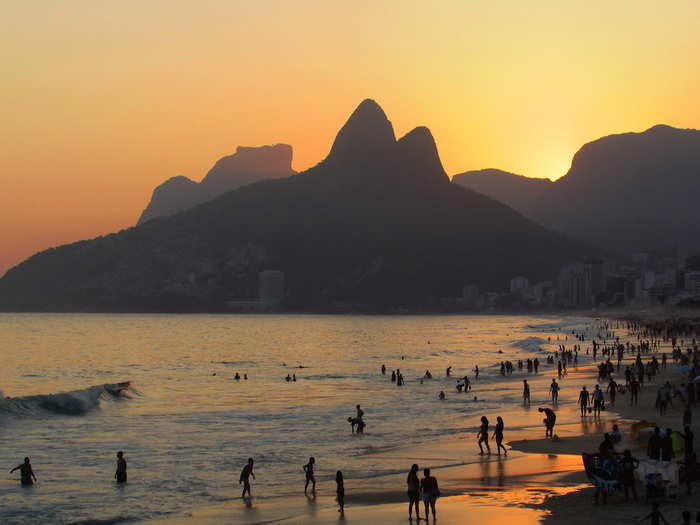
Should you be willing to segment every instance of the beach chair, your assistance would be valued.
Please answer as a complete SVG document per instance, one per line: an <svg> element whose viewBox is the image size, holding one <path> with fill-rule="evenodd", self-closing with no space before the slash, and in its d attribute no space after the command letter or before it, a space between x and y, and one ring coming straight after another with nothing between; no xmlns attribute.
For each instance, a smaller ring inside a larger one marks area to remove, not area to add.
<svg viewBox="0 0 700 525"><path fill-rule="evenodd" d="M618 490L622 490L621 473L617 461L613 458L601 458L593 454L582 453L582 459L586 475L590 483L608 495Z"/></svg>

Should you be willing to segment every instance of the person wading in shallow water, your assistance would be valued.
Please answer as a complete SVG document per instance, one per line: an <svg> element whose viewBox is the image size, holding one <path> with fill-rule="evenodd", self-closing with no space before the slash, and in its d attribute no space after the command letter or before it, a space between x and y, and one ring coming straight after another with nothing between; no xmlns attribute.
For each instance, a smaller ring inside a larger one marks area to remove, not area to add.
<svg viewBox="0 0 700 525"><path fill-rule="evenodd" d="M480 455L484 455L482 444L483 442L486 446L489 456L491 453L489 443L489 424L488 419L484 416L482 416L480 429L478 433L478 443L480 450Z"/></svg>
<svg viewBox="0 0 700 525"><path fill-rule="evenodd" d="M306 475L306 479L304 492L307 493L308 486L311 481L312 484L312 493L315 494L315 486L316 482L314 474L315 458L310 456L308 463L302 467Z"/></svg>
<svg viewBox="0 0 700 525"><path fill-rule="evenodd" d="M127 483L127 465L126 461L123 456L123 452L118 450L117 455L117 468L115 474L115 478L118 483Z"/></svg>
<svg viewBox="0 0 700 525"><path fill-rule="evenodd" d="M20 470L20 481L22 486L32 486L37 480L32 468L29 457L25 457L23 463L12 469L9 473L13 473L17 470Z"/></svg>
<svg viewBox="0 0 700 525"><path fill-rule="evenodd" d="M493 436L496 442L497 446L497 452L500 457L500 450L503 449L504 455L507 455L507 449L502 445L503 439L504 423L501 417L499 415L497 418L497 422Z"/></svg>
<svg viewBox="0 0 700 525"><path fill-rule="evenodd" d="M247 491L249 497L251 497L251 488L249 479L251 475L255 480L255 476L253 472L254 461L253 458L248 458L248 462L244 467L241 472L239 480L239 485L243 482L243 487L242 498L246 498L245 497Z"/></svg>

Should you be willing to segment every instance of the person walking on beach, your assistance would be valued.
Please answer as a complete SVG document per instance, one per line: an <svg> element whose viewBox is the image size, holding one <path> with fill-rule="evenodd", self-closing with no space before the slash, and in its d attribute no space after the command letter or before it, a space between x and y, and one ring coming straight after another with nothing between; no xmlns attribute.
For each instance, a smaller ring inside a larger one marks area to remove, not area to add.
<svg viewBox="0 0 700 525"><path fill-rule="evenodd" d="M310 456L309 461L306 465L302 466L306 477L304 493L307 493L308 486L311 481L312 484L312 493L315 494L315 488L316 482L314 474L315 458Z"/></svg>
<svg viewBox="0 0 700 525"><path fill-rule="evenodd" d="M603 393L598 384L596 384L592 395L593 397L593 411L594 417L599 417L602 409L604 405L604 397Z"/></svg>
<svg viewBox="0 0 700 525"><path fill-rule="evenodd" d="M123 455L123 451L118 451L116 455L117 457L117 466L115 474L115 478L117 483L127 483L127 463Z"/></svg>
<svg viewBox="0 0 700 525"><path fill-rule="evenodd" d="M37 480L32 468L29 457L25 457L23 463L10 470L11 474L20 469L20 482L22 486L31 486L38 481Z"/></svg>
<svg viewBox="0 0 700 525"><path fill-rule="evenodd" d="M480 429L478 433L478 443L480 450L480 455L484 455L482 444L483 442L487 449L488 454L491 454L489 443L489 424L488 419L484 416L482 416Z"/></svg>
<svg viewBox="0 0 700 525"><path fill-rule="evenodd" d="M407 493L409 501L409 520L412 520L412 510L415 505L416 518L420 522L419 502L420 498L420 481L417 473L419 468L417 464L413 464L407 476Z"/></svg>
<svg viewBox="0 0 700 525"><path fill-rule="evenodd" d="M629 391L630 389L630 406L637 406L638 402L638 397L640 389L640 385L639 381L635 378L633 378L630 384Z"/></svg>
<svg viewBox="0 0 700 525"><path fill-rule="evenodd" d="M652 435L649 439L647 446L647 454L650 459L658 461L661 457L661 444L662 446L660 431L659 427L655 427Z"/></svg>
<svg viewBox="0 0 700 525"><path fill-rule="evenodd" d="M556 413L552 409L545 407L539 407L538 411L545 414L545 418L543 422L545 426L545 438L554 438L553 429L556 422Z"/></svg>
<svg viewBox="0 0 700 525"><path fill-rule="evenodd" d="M434 521L436 518L436 501L440 494L437 479L430 475L430 468L424 468L424 477L421 481L421 488L424 502L426 521L429 516L429 508L432 512L433 518Z"/></svg>
<svg viewBox="0 0 700 525"><path fill-rule="evenodd" d="M530 405L530 388L528 382L527 384L527 380L523 380L523 403L526 404Z"/></svg>
<svg viewBox="0 0 700 525"><path fill-rule="evenodd" d="M251 475L255 480L255 476L253 470L254 462L253 458L248 458L248 462L244 467L241 472L239 480L239 485L243 482L243 487L242 498L246 498L245 497L247 491L249 497L251 497L251 488L249 479Z"/></svg>
<svg viewBox="0 0 700 525"><path fill-rule="evenodd" d="M555 378L552 378L552 382L550 386L550 391L552 402L555 406L558 402L558 397L560 388L558 383L557 383Z"/></svg>
<svg viewBox="0 0 700 525"><path fill-rule="evenodd" d="M503 436L504 428L504 423L501 417L499 415L497 418L497 422L493 436L496 442L497 446L497 453L500 457L500 450L503 449L504 455L507 455L507 449L502 445L504 434Z"/></svg>
<svg viewBox="0 0 700 525"><path fill-rule="evenodd" d="M342 471L338 470L336 474L336 483L337 487L336 492L337 496L337 500L339 507L338 512L344 515L344 483Z"/></svg>
<svg viewBox="0 0 700 525"><path fill-rule="evenodd" d="M578 404L579 402L582 418L586 413L589 402L589 393L584 385L583 386L578 399Z"/></svg>

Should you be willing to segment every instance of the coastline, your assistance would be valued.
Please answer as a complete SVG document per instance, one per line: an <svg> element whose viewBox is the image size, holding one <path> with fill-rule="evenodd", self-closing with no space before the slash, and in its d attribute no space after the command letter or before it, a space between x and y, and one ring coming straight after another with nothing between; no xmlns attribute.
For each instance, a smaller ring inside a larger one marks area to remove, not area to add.
<svg viewBox="0 0 700 525"><path fill-rule="evenodd" d="M475 436L470 429L456 437L452 436L420 445L373 453L384 458L403 460L407 468L414 462L431 468L439 480L442 494L438 504L438 520L447 523L465 523L464 514L468 510L471 522L475 512L484 512L484 520L491 523L499 515L525 523L540 523L554 513L557 499L580 493L588 484L582 467L580 454L581 450L595 450L600 440L601 425L607 428L622 418L622 414L606 412L599 425L580 421L575 401L581 384L593 385L598 372L592 364L570 369L568 378L563 380L556 431L561 438L558 443L538 438L544 434L540 413L536 411L538 397L542 397L557 369L550 367L542 368L539 374L512 376L509 381L519 382L525 376L533 387L533 405L529 407L517 406L518 418L527 418L527 423L511 430L506 427L506 438L509 448L508 457L488 456L467 460L464 455L473 455L477 446ZM252 501L247 503L236 497L238 489L235 482L228 501L218 506L192 510L184 515L142 522L154 525L220 524L232 522L250 524L283 521L298 523L316 523L337 522L339 517L333 494L326 489L315 499L305 498L300 491L299 497L257 498L254 486ZM346 512L342 519L369 521L373 523L404 523L407 517L407 501L405 491L405 472L358 480L346 480ZM553 341L547 348L553 350L557 343Z"/></svg>

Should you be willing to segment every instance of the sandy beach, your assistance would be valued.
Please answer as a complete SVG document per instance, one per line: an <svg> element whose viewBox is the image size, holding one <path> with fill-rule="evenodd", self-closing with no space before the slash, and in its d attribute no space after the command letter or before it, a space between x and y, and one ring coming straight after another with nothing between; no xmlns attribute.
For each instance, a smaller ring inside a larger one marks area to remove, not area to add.
<svg viewBox="0 0 700 525"><path fill-rule="evenodd" d="M637 456L643 457L646 444L634 441L629 435L631 423L643 420L680 430L682 408L676 403L662 419L655 415L654 402L658 387L666 381L678 383L681 374L671 361L652 384L645 384L636 407L629 407L628 394L618 395L616 406L604 411L598 420L589 415L581 419L576 402L579 390L585 384L590 390L596 384L597 372L594 366L570 367L568 376L562 380L556 432L558 440L545 439L538 406L552 406L546 402L548 384L557 372L550 368L539 374L527 376L533 393L533 404L503 416L506 421L525 421L513 431L506 430L509 452L507 457L484 456L475 461L465 461L465 452L476 449L476 436L472 433L432 442L429 446L408 447L376 454L405 461L407 468L412 463L430 467L440 483L442 495L437 504L439 522L456 524L471 522L495 523L502 519L515 520L519 523L588 523L592 520L613 519L622 523L635 522L648 513L650 504L643 502L643 488L639 485L640 503L626 503L620 494L612 495L606 505L595 506L593 500L594 490L586 480L580 453L596 451L604 433L617 423L625 435L618 451L628 448ZM219 507L196 510L181 517L154 522L159 525L239 523L248 524L284 521L292 523L335 523L339 522L404 523L408 517L404 475L393 474L355 483L351 480L346 481L346 513L340 517L330 485L325 485L316 498L306 497L278 499L255 498L246 503L233 498ZM697 499L683 495L677 500L664 506L665 517L671 522L680 522L682 510L698 511ZM659 351L669 352L671 347L663 347ZM487 414L493 422L496 414Z"/></svg>

